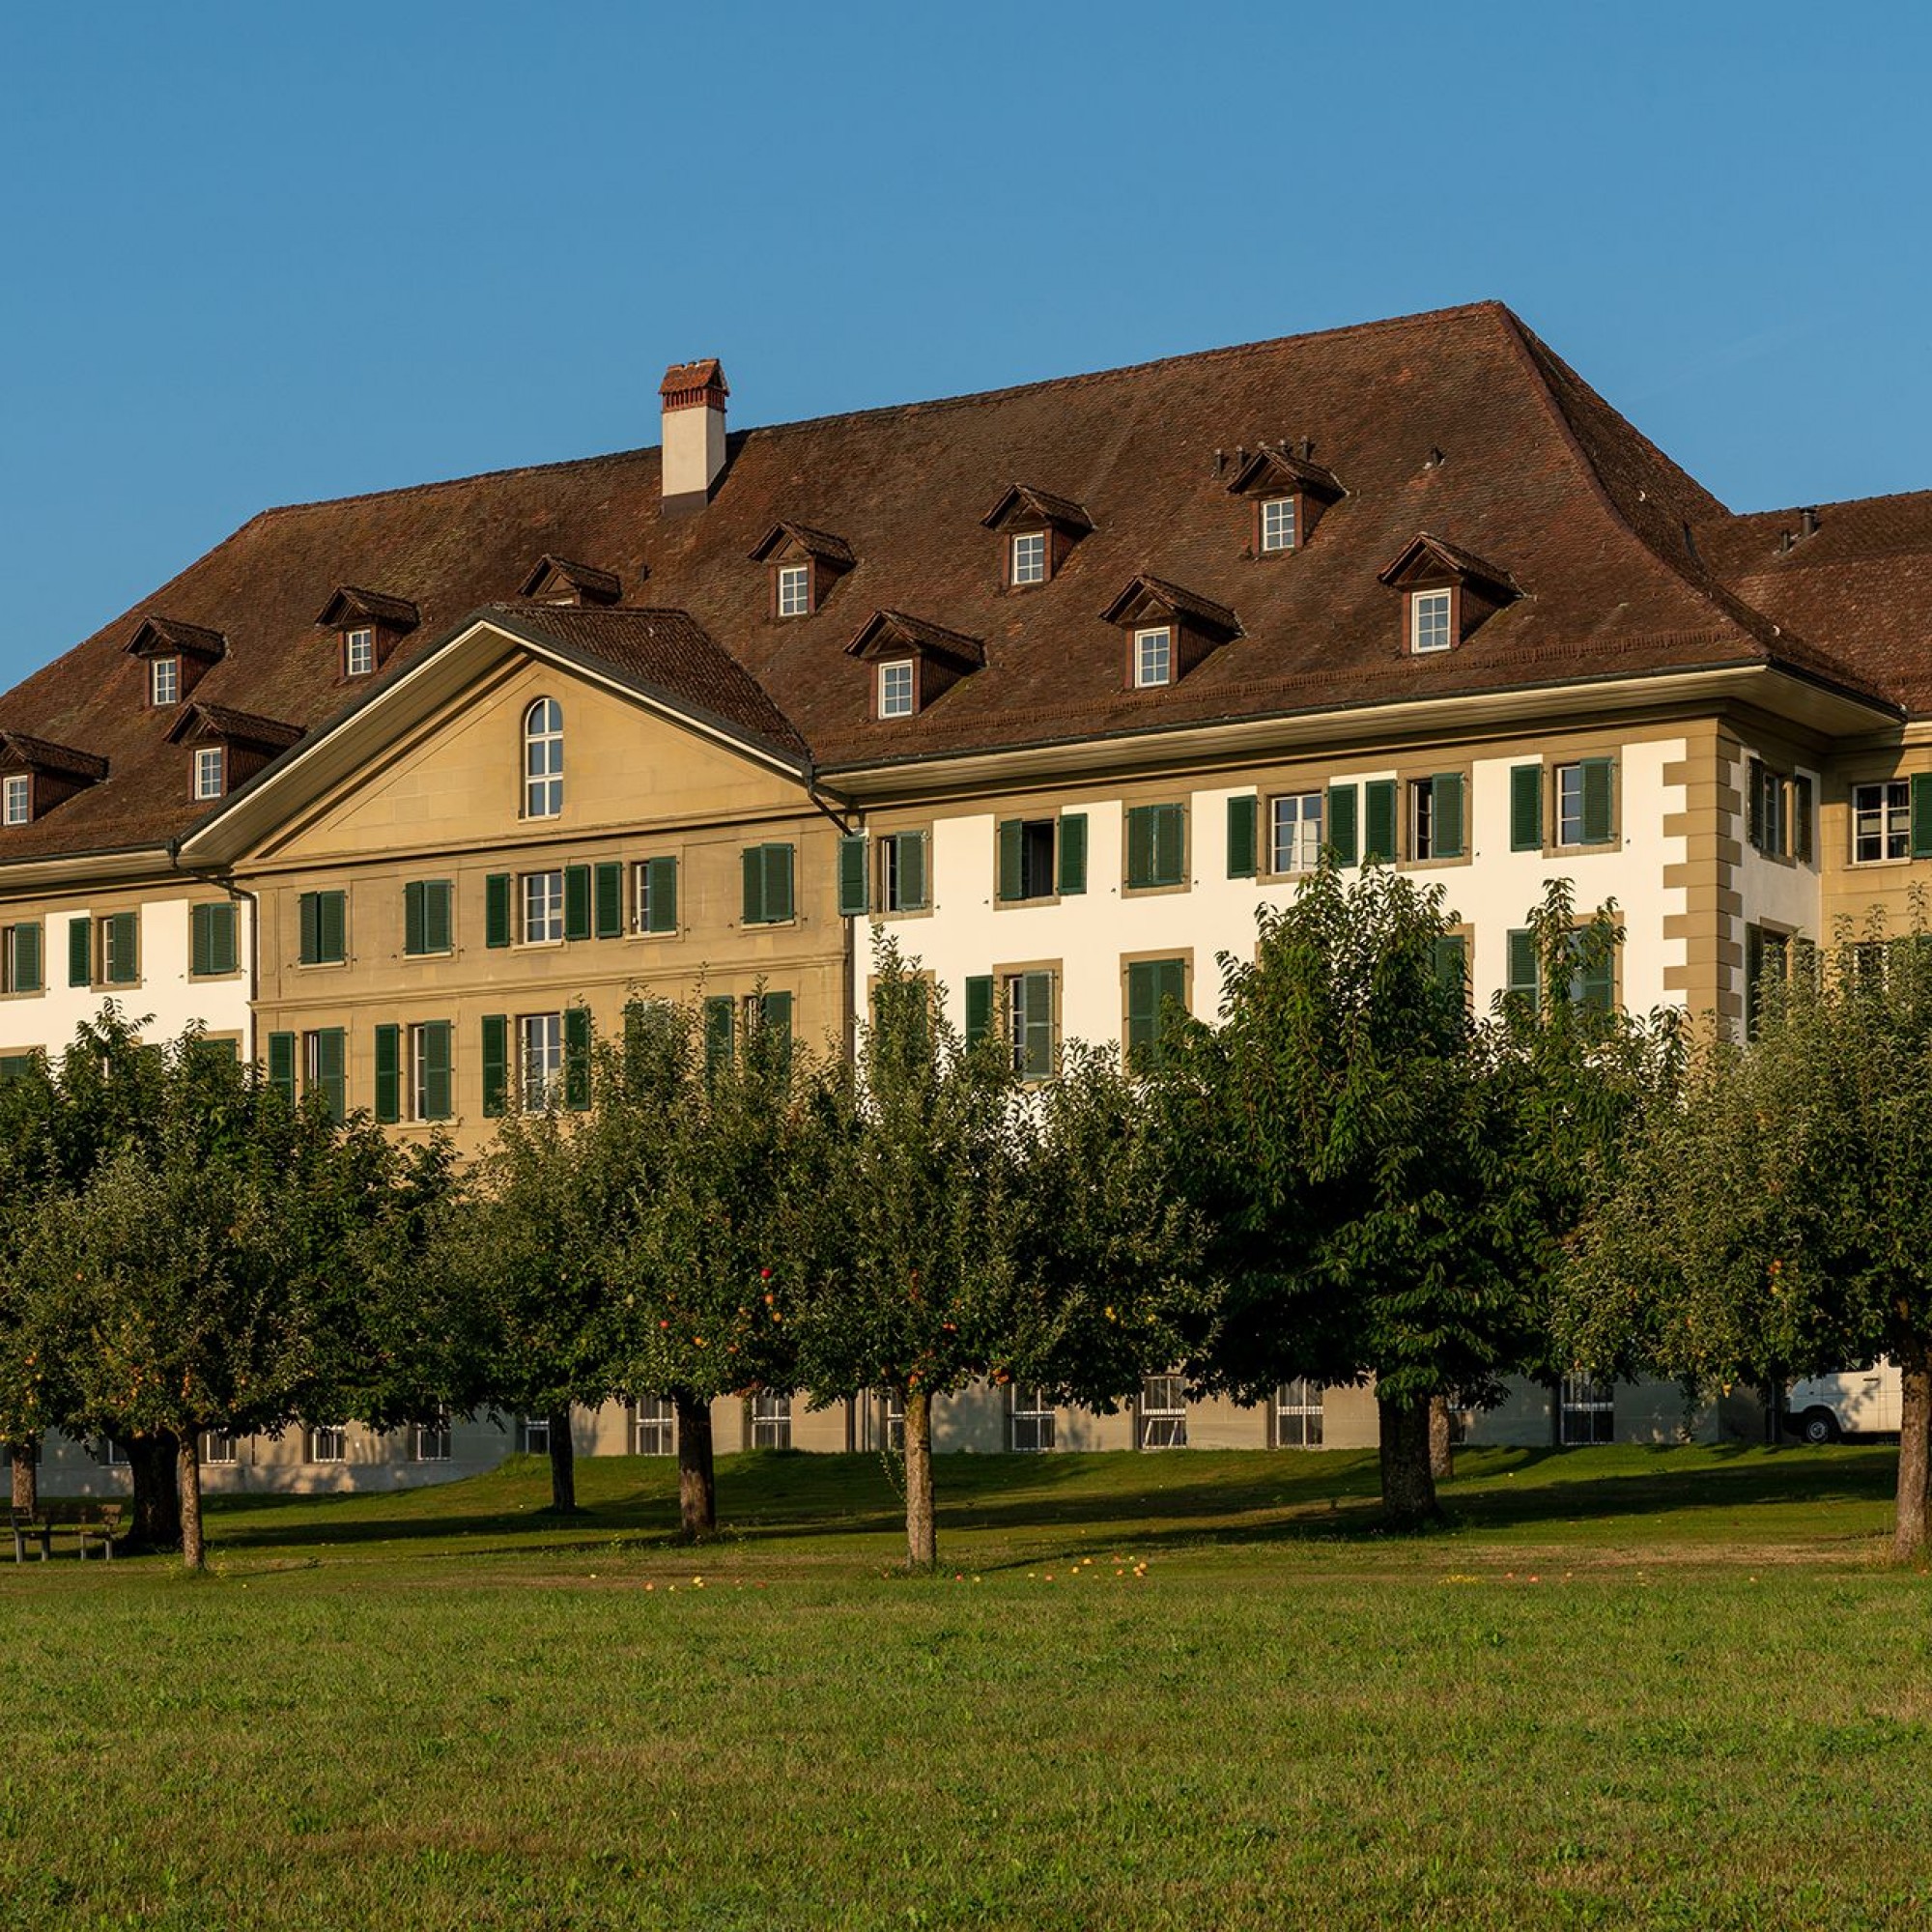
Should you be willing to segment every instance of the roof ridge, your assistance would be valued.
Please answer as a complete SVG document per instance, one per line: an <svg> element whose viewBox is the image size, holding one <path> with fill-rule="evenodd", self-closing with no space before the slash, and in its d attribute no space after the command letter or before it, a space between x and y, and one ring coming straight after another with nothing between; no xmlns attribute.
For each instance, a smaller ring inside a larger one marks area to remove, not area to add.
<svg viewBox="0 0 1932 1932"><path fill-rule="evenodd" d="M1830 510L1846 510L1914 499L1932 499L1932 486L1839 499L1816 498L1786 504L1778 504L1753 510L1726 511L1724 520L1713 519L1692 526L1697 529L1717 529L1724 523L1745 523L1775 516L1795 516L1807 508L1822 512Z"/></svg>

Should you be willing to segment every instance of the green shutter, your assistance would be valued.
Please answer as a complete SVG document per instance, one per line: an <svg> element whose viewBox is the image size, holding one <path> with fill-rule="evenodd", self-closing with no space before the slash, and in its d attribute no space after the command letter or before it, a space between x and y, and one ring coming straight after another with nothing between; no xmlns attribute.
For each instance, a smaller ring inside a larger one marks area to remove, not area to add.
<svg viewBox="0 0 1932 1932"><path fill-rule="evenodd" d="M623 889L624 885L624 867L621 862L599 862L594 870L594 934L599 939L622 937L624 929Z"/></svg>
<svg viewBox="0 0 1932 1932"><path fill-rule="evenodd" d="M13 990L23 993L42 991L42 925L37 922L14 926Z"/></svg>
<svg viewBox="0 0 1932 1932"><path fill-rule="evenodd" d="M113 915L107 920L109 959L106 979L111 983L121 984L133 983L138 980L137 936L137 915L131 911Z"/></svg>
<svg viewBox="0 0 1932 1932"><path fill-rule="evenodd" d="M965 1038L969 1048L978 1044L992 1029L995 983L990 976L972 976L965 980Z"/></svg>
<svg viewBox="0 0 1932 1932"><path fill-rule="evenodd" d="M1573 1002L1584 1008L1608 1012L1614 1004L1614 949L1605 945L1597 960L1580 966L1573 976L1570 993Z"/></svg>
<svg viewBox="0 0 1932 1932"><path fill-rule="evenodd" d="M1326 797L1327 845L1339 867L1352 867L1358 862L1358 787L1352 783L1329 786Z"/></svg>
<svg viewBox="0 0 1932 1932"><path fill-rule="evenodd" d="M190 908L190 978L208 977L212 972L210 961L210 930L209 914L214 909L208 905L195 905Z"/></svg>
<svg viewBox="0 0 1932 1932"><path fill-rule="evenodd" d="M508 1070L508 1020L506 1015L484 1015L481 1022L482 1112L487 1117L499 1117L505 1112Z"/></svg>
<svg viewBox="0 0 1932 1932"><path fill-rule="evenodd" d="M71 986L86 987L92 982L92 921L85 917L70 919L68 927L69 981Z"/></svg>
<svg viewBox="0 0 1932 1932"><path fill-rule="evenodd" d="M401 1119L401 1070L402 1031L398 1025L383 1024L375 1027L375 1117L380 1123L393 1123Z"/></svg>
<svg viewBox="0 0 1932 1932"><path fill-rule="evenodd" d="M275 1032L269 1035L268 1051L269 1082L273 1090L292 1105L296 1102L296 1037L293 1033Z"/></svg>
<svg viewBox="0 0 1932 1932"><path fill-rule="evenodd" d="M202 904L191 908L190 973L197 978L222 975L235 972L238 962L237 910L233 902L221 901Z"/></svg>
<svg viewBox="0 0 1932 1932"><path fill-rule="evenodd" d="M863 917L868 912L867 875L868 840L864 834L842 835L838 840L838 913L840 917Z"/></svg>
<svg viewBox="0 0 1932 1932"><path fill-rule="evenodd" d="M1459 858L1463 855L1463 780L1460 773L1435 775L1432 781L1431 831L1432 856L1442 859Z"/></svg>
<svg viewBox="0 0 1932 1932"><path fill-rule="evenodd" d="M1516 929L1509 932L1507 947L1507 993L1523 997L1533 1011L1538 1004L1538 963L1534 931L1527 929Z"/></svg>
<svg viewBox="0 0 1932 1932"><path fill-rule="evenodd" d="M675 857L661 857L646 861L647 930L652 933L674 933L677 929L677 861Z"/></svg>
<svg viewBox="0 0 1932 1932"><path fill-rule="evenodd" d="M1145 888L1154 884L1155 839L1153 821L1154 807L1132 807L1126 812L1126 882L1129 888Z"/></svg>
<svg viewBox="0 0 1932 1932"><path fill-rule="evenodd" d="M1467 940L1463 934L1439 934L1435 943L1434 964L1435 976L1440 984L1460 1000L1466 1001L1468 993Z"/></svg>
<svg viewBox="0 0 1932 1932"><path fill-rule="evenodd" d="M1009 819L998 826L998 855L997 896L1000 901L1011 902L1021 899L1023 884L1023 822Z"/></svg>
<svg viewBox="0 0 1932 1932"><path fill-rule="evenodd" d="M1910 782L1910 841L1911 857L1915 859L1932 858L1932 773L1919 773L1912 775Z"/></svg>
<svg viewBox="0 0 1932 1932"><path fill-rule="evenodd" d="M715 1074L730 1064L733 1048L734 1019L734 1001L728 996L712 996L704 1001L704 1054L706 1074Z"/></svg>
<svg viewBox="0 0 1932 1932"><path fill-rule="evenodd" d="M1814 806L1812 780L1800 774L1792 780L1793 815L1792 836L1792 855L1800 864L1809 864L1813 858Z"/></svg>
<svg viewBox="0 0 1932 1932"><path fill-rule="evenodd" d="M491 874L486 877L486 947L494 949L508 948L512 943L512 877L508 874Z"/></svg>
<svg viewBox="0 0 1932 1932"><path fill-rule="evenodd" d="M1753 849L1763 851L1766 834L1765 790L1764 781L1766 768L1758 758L1752 757L1747 762L1747 841Z"/></svg>
<svg viewBox="0 0 1932 1932"><path fill-rule="evenodd" d="M592 868L587 865L573 865L564 867L564 936L567 941L588 940L592 934Z"/></svg>
<svg viewBox="0 0 1932 1932"><path fill-rule="evenodd" d="M1155 807L1155 866L1156 883L1163 886L1183 885L1186 880L1186 864L1185 807L1179 804Z"/></svg>
<svg viewBox="0 0 1932 1932"><path fill-rule="evenodd" d="M926 872L927 836L923 830L896 834L896 853L897 911L924 911L928 902Z"/></svg>
<svg viewBox="0 0 1932 1932"><path fill-rule="evenodd" d="M1227 802L1227 875L1231 878L1251 878L1258 875L1258 797L1250 794L1230 798Z"/></svg>
<svg viewBox="0 0 1932 1932"><path fill-rule="evenodd" d="M567 1008L563 1016L564 1078L564 1104L572 1110L582 1111L590 1106L592 1024L588 1008L580 1005Z"/></svg>
<svg viewBox="0 0 1932 1932"><path fill-rule="evenodd" d="M1755 923L1747 923L1745 932L1745 1022L1747 1038L1754 1037L1757 1034L1761 1005L1765 949L1763 928Z"/></svg>
<svg viewBox="0 0 1932 1932"><path fill-rule="evenodd" d="M1396 855L1396 815L1397 786L1395 781L1378 781L1366 782L1364 859L1367 863L1393 863Z"/></svg>
<svg viewBox="0 0 1932 1932"><path fill-rule="evenodd" d="M341 891L328 891L313 895L316 904L314 936L317 949L310 963L343 963L346 959L346 894Z"/></svg>
<svg viewBox="0 0 1932 1932"><path fill-rule="evenodd" d="M1608 758L1589 758L1581 761L1582 815L1582 843L1603 844L1613 840L1613 760Z"/></svg>
<svg viewBox="0 0 1932 1932"><path fill-rule="evenodd" d="M1137 1070L1150 1064L1155 1040L1158 1010L1158 961L1134 961L1128 965L1127 1005L1127 1061L1130 1069Z"/></svg>
<svg viewBox="0 0 1932 1932"><path fill-rule="evenodd" d="M317 963L320 957L320 894L304 893L298 896L298 962L305 965Z"/></svg>
<svg viewBox="0 0 1932 1932"><path fill-rule="evenodd" d="M447 1021L424 1023L420 1029L422 1039L423 1085L421 1098L422 1119L429 1121L445 1121L452 1115L452 1025Z"/></svg>
<svg viewBox="0 0 1932 1932"><path fill-rule="evenodd" d="M1543 846L1543 804L1544 771L1540 763L1513 766L1510 772L1510 836L1512 851L1540 851Z"/></svg>
<svg viewBox="0 0 1932 1932"><path fill-rule="evenodd" d="M742 921L745 925L767 923L763 847L746 847L742 853L743 892Z"/></svg>
<svg viewBox="0 0 1932 1932"><path fill-rule="evenodd" d="M34 1065L34 1055L29 1053L21 1055L0 1056L0 1086L31 1076Z"/></svg>
<svg viewBox="0 0 1932 1932"><path fill-rule="evenodd" d="M759 1022L765 1049L788 1061L792 1045L793 995L788 991L768 991L761 996L759 1004Z"/></svg>
<svg viewBox="0 0 1932 1932"><path fill-rule="evenodd" d="M340 1122L346 1116L346 1037L343 1029L319 1029L312 1037L315 1043L314 1088L324 1095L331 1119Z"/></svg>
<svg viewBox="0 0 1932 1932"><path fill-rule="evenodd" d="M428 951L425 934L425 884L419 881L412 881L405 884L405 954L420 955Z"/></svg>
<svg viewBox="0 0 1932 1932"><path fill-rule="evenodd" d="M765 904L768 919L775 923L788 922L794 918L794 848L790 843L769 844L764 847L765 886Z"/></svg>
<svg viewBox="0 0 1932 1932"><path fill-rule="evenodd" d="M1053 1033L1053 975L1048 972L1022 975L1023 1036L1020 1071L1029 1079L1050 1078L1054 1070Z"/></svg>
<svg viewBox="0 0 1932 1932"><path fill-rule="evenodd" d="M1057 869L1056 886L1060 895L1077 895L1086 894L1088 869L1088 818L1084 812L1061 814L1058 824Z"/></svg>

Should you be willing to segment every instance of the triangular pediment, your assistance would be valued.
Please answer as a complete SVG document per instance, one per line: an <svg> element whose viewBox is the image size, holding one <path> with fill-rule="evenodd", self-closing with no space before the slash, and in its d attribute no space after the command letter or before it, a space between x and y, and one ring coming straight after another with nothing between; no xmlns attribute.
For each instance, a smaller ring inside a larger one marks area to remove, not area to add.
<svg viewBox="0 0 1932 1932"><path fill-rule="evenodd" d="M1423 531L1413 538L1378 575L1378 581L1399 591L1464 584L1478 589L1498 605L1513 601L1523 593L1508 571L1461 547Z"/></svg>

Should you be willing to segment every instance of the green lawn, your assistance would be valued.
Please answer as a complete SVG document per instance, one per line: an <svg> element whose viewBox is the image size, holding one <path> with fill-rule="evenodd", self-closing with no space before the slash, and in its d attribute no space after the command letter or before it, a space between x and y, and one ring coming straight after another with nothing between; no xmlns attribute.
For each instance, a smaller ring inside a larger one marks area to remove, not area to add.
<svg viewBox="0 0 1932 1932"><path fill-rule="evenodd" d="M369 1927L1218 1927L1435 1925L1914 1926L1932 1920L1932 1583L1885 1564L1891 1451L1466 1453L1443 1535L1394 1543L1375 1534L1373 1457L1210 1453L942 1461L942 1581L896 1580L897 1501L876 1459L760 1455L726 1460L720 1475L724 1539L697 1554L673 1548L674 1473L662 1463L581 1463L582 1519L547 1519L544 1471L526 1459L477 1482L392 1496L225 1504L210 1512L216 1575L189 1580L161 1561L0 1567L0 1925Z"/></svg>

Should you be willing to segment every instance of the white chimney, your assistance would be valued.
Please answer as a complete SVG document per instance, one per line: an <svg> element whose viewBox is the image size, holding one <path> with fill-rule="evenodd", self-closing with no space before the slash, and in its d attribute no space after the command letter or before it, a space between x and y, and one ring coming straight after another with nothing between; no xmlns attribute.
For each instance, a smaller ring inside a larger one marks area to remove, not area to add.
<svg viewBox="0 0 1932 1932"><path fill-rule="evenodd" d="M729 391L719 360L708 358L668 367L662 384L662 479L663 508L670 513L703 506L724 467L725 458L725 401Z"/></svg>

